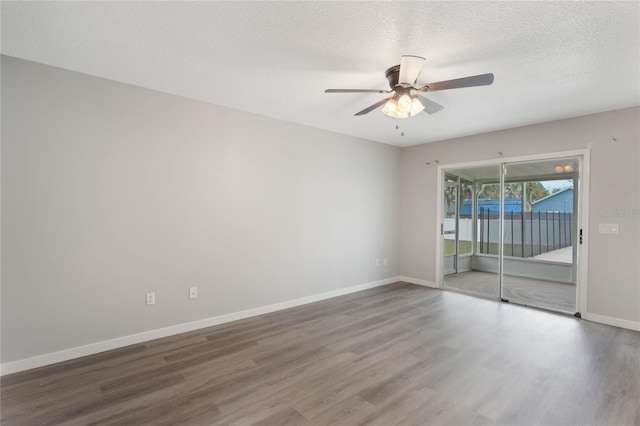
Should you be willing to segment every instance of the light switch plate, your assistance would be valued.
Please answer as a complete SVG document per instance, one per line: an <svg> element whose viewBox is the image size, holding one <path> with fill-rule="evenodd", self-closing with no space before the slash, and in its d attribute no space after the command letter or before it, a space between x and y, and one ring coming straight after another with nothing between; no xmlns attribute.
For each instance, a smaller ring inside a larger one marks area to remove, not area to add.
<svg viewBox="0 0 640 426"><path fill-rule="evenodd" d="M610 224L600 223L599 226L599 233L604 234L617 234L619 233L619 229L618 224Z"/></svg>

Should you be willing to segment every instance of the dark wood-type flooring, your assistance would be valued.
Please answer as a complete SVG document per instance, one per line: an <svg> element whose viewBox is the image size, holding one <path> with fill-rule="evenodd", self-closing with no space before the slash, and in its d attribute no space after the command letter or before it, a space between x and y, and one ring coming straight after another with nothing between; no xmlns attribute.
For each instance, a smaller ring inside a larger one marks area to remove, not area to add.
<svg viewBox="0 0 640 426"><path fill-rule="evenodd" d="M325 425L392 424L513 425L640 425L640 333L583 321L570 317L483 299L401 283L381 287L257 317L144 343L1 378L1 421L3 425L63 424L68 425L165 425Z"/></svg>

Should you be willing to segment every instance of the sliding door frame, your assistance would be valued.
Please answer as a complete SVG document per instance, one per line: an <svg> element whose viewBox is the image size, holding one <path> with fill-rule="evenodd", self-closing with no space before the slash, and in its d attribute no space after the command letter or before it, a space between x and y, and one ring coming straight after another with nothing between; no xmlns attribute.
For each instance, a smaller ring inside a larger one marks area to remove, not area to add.
<svg viewBox="0 0 640 426"><path fill-rule="evenodd" d="M444 164L438 164L437 171L436 220L435 226L436 234L436 284L439 289L444 289L443 270L444 264L442 227L444 222L443 211L443 192L446 170L451 169L484 166L498 166L502 168L505 163L533 161L567 157L578 157L579 163L579 174L577 182L578 204L577 222L578 240L576 259L578 265L576 279L576 311L583 313L588 312L588 247L589 201L590 149L565 151L514 157L502 157L495 159L460 163ZM499 252L499 260L500 280L502 280L502 253ZM501 225L499 234L502 242L503 230ZM501 216L502 212L503 196L501 193ZM501 169L501 184L503 179L503 174ZM500 243L500 250L504 244ZM501 291L502 281L499 286Z"/></svg>

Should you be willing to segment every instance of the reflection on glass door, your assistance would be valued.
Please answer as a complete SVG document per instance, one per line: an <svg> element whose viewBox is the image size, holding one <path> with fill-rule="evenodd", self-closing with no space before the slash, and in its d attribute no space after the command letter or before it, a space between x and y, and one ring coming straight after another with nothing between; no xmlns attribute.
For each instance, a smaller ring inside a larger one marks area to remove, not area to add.
<svg viewBox="0 0 640 426"><path fill-rule="evenodd" d="M457 257L458 251L457 236L457 217L458 195L458 183L457 178L448 175L445 180L443 211L443 241L444 273L446 275L456 273L457 269Z"/></svg>
<svg viewBox="0 0 640 426"><path fill-rule="evenodd" d="M577 184L579 161L576 157L540 161L506 164L504 169L503 240L503 259L502 298L511 302L571 313L576 313L576 271L575 262L577 250L575 246L577 230L576 215L577 205Z"/></svg>
<svg viewBox="0 0 640 426"><path fill-rule="evenodd" d="M500 241L499 235L500 169L499 165L447 170L444 191L445 195L443 232L444 236L444 273L443 286L448 289L497 299L500 295L499 284L499 260L497 251ZM447 204L447 197L452 201Z"/></svg>

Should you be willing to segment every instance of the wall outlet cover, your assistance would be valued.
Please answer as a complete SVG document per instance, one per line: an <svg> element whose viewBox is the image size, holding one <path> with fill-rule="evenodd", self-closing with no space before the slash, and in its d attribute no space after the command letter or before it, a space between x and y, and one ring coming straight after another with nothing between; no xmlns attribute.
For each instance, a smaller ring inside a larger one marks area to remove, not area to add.
<svg viewBox="0 0 640 426"><path fill-rule="evenodd" d="M190 287L189 292L189 299L194 299L198 298L198 290L197 286L193 286L195 287Z"/></svg>
<svg viewBox="0 0 640 426"><path fill-rule="evenodd" d="M600 223L599 226L599 233L604 234L618 234L619 232L619 228L618 224L610 224Z"/></svg>
<svg viewBox="0 0 640 426"><path fill-rule="evenodd" d="M155 292L150 292L146 294L146 304L147 306L156 304L155 303Z"/></svg>

